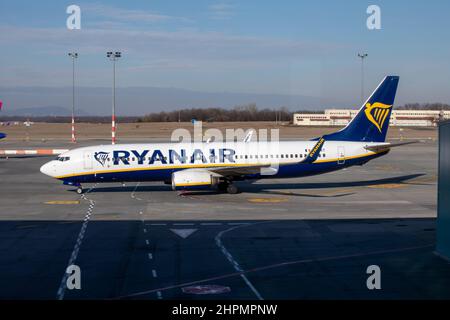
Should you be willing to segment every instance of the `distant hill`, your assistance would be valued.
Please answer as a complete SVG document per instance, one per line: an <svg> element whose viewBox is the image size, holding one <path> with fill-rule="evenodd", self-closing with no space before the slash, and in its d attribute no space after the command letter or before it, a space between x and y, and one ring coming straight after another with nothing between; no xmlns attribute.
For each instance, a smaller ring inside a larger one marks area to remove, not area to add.
<svg viewBox="0 0 450 320"><path fill-rule="evenodd" d="M307 109L312 110L320 110L328 106L339 107L346 107L349 103L328 102L322 100L318 97L313 97L297 95L240 93L232 92L206 92L172 88L144 87L118 87L116 91L117 107L116 111L118 116L142 116L153 112L170 111L187 108L232 108L238 105L256 104L260 108L278 108L285 107L291 110ZM4 112L10 115L26 112L40 114L38 115L63 114L68 115L71 107L72 88L68 87L0 87L0 91ZM106 116L111 114L111 89L107 87L77 87L76 92L76 103L77 109L87 110L91 116ZM36 110L31 110L30 106L43 106ZM47 106L60 106L55 109Z"/></svg>
<svg viewBox="0 0 450 320"><path fill-rule="evenodd" d="M44 117L48 116L53 117L60 117L71 116L71 109L55 106L47 106L45 107L30 107L13 109L9 108L4 110L0 115L0 116L11 117L9 116L32 117ZM76 113L79 116L88 116L90 115L83 110L77 110Z"/></svg>

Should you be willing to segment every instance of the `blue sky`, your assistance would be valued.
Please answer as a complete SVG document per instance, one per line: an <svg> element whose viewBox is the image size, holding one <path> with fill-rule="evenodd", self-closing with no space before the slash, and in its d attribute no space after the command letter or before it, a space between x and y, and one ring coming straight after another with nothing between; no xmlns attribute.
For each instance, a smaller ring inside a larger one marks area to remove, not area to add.
<svg viewBox="0 0 450 320"><path fill-rule="evenodd" d="M88 1L19 1L1 0L0 5L0 43L2 47L0 66L0 87L31 86L71 86L71 67L67 52L73 50L79 51L77 82L80 86L107 87L111 81L111 66L104 54L110 49L123 51L123 57L118 65L118 87L137 86L172 87L210 92L237 92L316 96L326 101L344 101L357 104L360 93L360 63L356 55L360 50L369 54L366 64L366 94L387 74L398 74L401 78L397 104L411 102L450 102L450 2L445 0L417 1L258 1L254 0L240 1ZM66 6L77 3L81 8L82 30L66 30ZM369 31L366 27L366 9L371 3L381 7L382 30Z"/></svg>

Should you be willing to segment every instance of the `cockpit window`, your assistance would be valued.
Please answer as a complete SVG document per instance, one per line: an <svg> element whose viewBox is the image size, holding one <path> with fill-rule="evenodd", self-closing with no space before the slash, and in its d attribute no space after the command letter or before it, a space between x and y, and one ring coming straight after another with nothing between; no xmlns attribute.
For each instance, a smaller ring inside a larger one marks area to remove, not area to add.
<svg viewBox="0 0 450 320"><path fill-rule="evenodd" d="M70 157L61 157L59 155L56 159L57 161L66 162L64 161L69 161L70 159Z"/></svg>

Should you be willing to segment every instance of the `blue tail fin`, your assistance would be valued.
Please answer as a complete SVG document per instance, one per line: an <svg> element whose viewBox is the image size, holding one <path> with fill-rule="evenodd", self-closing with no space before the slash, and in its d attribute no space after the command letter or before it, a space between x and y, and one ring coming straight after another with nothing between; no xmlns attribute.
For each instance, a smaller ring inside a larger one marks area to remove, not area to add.
<svg viewBox="0 0 450 320"><path fill-rule="evenodd" d="M324 136L325 140L332 141L357 141L380 142L384 142L385 141L395 97L399 80L399 76L387 76L384 79L361 108L357 114L343 130Z"/></svg>

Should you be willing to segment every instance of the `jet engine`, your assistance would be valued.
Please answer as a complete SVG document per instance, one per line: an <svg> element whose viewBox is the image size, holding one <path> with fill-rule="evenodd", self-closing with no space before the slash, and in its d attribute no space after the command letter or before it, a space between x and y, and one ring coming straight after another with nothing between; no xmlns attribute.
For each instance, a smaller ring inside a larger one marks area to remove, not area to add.
<svg viewBox="0 0 450 320"><path fill-rule="evenodd" d="M188 169L190 170L185 170L179 171L172 173L172 190L189 189L198 189L215 187L219 183L219 178L214 176L211 172L204 170Z"/></svg>

